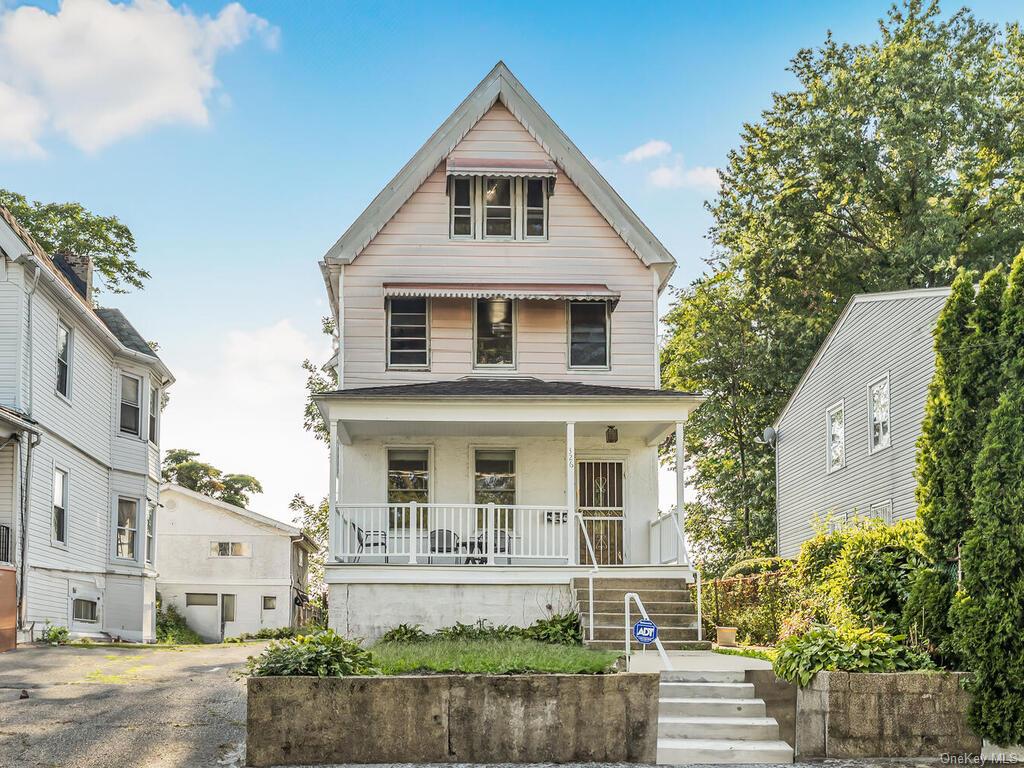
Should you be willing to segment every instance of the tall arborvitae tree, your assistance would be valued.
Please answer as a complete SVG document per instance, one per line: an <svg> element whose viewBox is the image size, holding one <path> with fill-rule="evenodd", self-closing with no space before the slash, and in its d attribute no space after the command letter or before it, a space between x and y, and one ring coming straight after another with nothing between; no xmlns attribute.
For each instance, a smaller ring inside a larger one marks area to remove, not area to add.
<svg viewBox="0 0 1024 768"><path fill-rule="evenodd" d="M1024 743L1024 548L1024 354L1024 250L1014 261L1003 303L1003 315L998 347L1004 354L998 402L991 415L974 472L973 519L962 546L962 585L952 612L957 641L971 674L968 684L973 695L969 712L970 725L977 733L1000 745Z"/></svg>

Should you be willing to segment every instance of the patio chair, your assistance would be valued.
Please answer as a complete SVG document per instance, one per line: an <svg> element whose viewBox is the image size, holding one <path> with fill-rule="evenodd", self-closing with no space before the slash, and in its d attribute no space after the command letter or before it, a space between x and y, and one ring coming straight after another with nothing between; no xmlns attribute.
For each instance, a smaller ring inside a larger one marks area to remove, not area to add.
<svg viewBox="0 0 1024 768"><path fill-rule="evenodd" d="M353 528L356 536L357 548L357 552L354 562L358 562L362 554L367 550L378 550L377 554L383 553L385 563L389 563L388 550L388 535L387 531L379 530L364 531L360 526L353 524ZM368 554L375 554L371 552L365 552Z"/></svg>
<svg viewBox="0 0 1024 768"><path fill-rule="evenodd" d="M505 564L510 564L510 557L508 557L511 549L511 536L507 530L503 529L496 529L492 531L492 541L493 553L497 555L501 554L506 555ZM486 532L481 532L474 539L476 556L471 558L467 558L467 563L486 564L488 560L489 553L487 549Z"/></svg>
<svg viewBox="0 0 1024 768"><path fill-rule="evenodd" d="M433 563L433 555L437 554L444 555L456 555L460 547L460 543L458 534L448 529L434 529L429 532L428 539L428 565Z"/></svg>

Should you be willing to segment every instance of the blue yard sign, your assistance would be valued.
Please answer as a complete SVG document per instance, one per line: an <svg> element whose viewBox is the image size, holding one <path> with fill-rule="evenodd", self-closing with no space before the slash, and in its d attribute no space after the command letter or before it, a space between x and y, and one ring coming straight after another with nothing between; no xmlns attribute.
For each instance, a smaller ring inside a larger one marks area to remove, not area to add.
<svg viewBox="0 0 1024 768"><path fill-rule="evenodd" d="M633 629L633 633L634 637L640 644L647 645L655 642L658 636L658 628L653 622L647 619L641 619L634 624Z"/></svg>

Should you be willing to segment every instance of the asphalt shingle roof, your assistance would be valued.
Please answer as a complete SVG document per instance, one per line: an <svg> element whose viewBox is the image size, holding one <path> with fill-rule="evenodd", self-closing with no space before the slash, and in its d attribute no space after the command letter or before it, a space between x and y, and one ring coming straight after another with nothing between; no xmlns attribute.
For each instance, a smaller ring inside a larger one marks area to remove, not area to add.
<svg viewBox="0 0 1024 768"><path fill-rule="evenodd" d="M623 397L680 398L697 396L692 393L668 390L584 384L579 382L563 381L545 381L534 378L512 378L500 379L469 378L457 380L403 385L369 387L331 391L323 394L337 397L360 398L372 397L397 398L450 397Z"/></svg>
<svg viewBox="0 0 1024 768"><path fill-rule="evenodd" d="M157 355L141 335L131 324L120 310L113 308L96 308L95 312L107 327L125 347L134 351L157 358Z"/></svg>

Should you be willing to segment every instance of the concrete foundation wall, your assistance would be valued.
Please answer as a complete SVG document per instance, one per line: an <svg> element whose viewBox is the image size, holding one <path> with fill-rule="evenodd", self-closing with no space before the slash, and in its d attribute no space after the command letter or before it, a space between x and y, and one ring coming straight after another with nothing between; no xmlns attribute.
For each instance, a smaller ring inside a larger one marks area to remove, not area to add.
<svg viewBox="0 0 1024 768"><path fill-rule="evenodd" d="M538 584L330 584L329 589L329 626L341 635L373 642L389 629L401 624L420 624L428 632L457 623L473 623L481 619L497 624L528 626L538 619L570 610L574 605L568 582L564 585Z"/></svg>
<svg viewBox="0 0 1024 768"><path fill-rule="evenodd" d="M767 716L775 719L779 725L780 738L795 749L796 743L796 724L798 689L795 685L778 677L772 669L750 669L745 672L745 681L754 685L755 697L765 701Z"/></svg>
<svg viewBox="0 0 1024 768"><path fill-rule="evenodd" d="M247 761L250 766L338 763L475 763L656 762L657 718L659 675L652 674L603 675L441 676L361 678L252 678L248 679Z"/></svg>
<svg viewBox="0 0 1024 768"><path fill-rule="evenodd" d="M981 753L982 741L968 728L966 715L970 695L961 687L963 673L890 673L884 674L824 672L817 674L810 684L797 693L796 758L933 757Z"/></svg>

